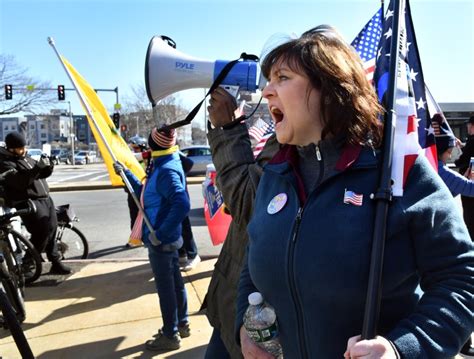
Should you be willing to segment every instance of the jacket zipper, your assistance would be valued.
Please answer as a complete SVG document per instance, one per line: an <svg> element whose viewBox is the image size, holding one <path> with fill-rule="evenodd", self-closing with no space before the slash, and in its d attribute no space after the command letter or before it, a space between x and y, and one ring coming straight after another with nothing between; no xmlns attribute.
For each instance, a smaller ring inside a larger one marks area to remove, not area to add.
<svg viewBox="0 0 474 359"><path fill-rule="evenodd" d="M318 187L320 184L324 176L324 164L321 153L319 147L319 145L315 145L315 149L316 155L318 162L320 169L319 167L319 172L318 179L317 179L315 187ZM308 196L310 195L309 193Z"/></svg>
<svg viewBox="0 0 474 359"><path fill-rule="evenodd" d="M318 161L321 161L322 160L321 151L320 153L319 145L315 145L315 150L316 156Z"/></svg>
<svg viewBox="0 0 474 359"><path fill-rule="evenodd" d="M296 305L296 313L298 326L297 331L298 329L298 335L301 350L302 358L308 358L306 347L304 331L303 318L303 312L297 293L296 287L293 280L294 276L294 264L295 260L294 255L295 244L297 239L298 233L303 211L303 207L299 207L296 217L290 249L288 256L289 262L288 270L290 289L293 298Z"/></svg>

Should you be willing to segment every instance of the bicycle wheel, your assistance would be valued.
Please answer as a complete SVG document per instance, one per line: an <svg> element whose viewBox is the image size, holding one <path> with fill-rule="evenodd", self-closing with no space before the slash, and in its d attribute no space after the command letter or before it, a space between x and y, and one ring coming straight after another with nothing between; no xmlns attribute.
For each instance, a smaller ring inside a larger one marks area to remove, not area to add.
<svg viewBox="0 0 474 359"><path fill-rule="evenodd" d="M40 255L30 241L24 237L19 233L13 230L8 234L13 236L18 246L17 250L21 251L20 254L22 259L22 268L25 281L26 285L37 280L40 276L42 272L42 260Z"/></svg>
<svg viewBox="0 0 474 359"><path fill-rule="evenodd" d="M23 295L24 295L22 286L20 284L21 279L20 277L22 269L17 266L15 258L8 247L8 245L4 242L1 247L0 270L1 286L7 297L14 310L17 320L21 323L25 320L26 314Z"/></svg>
<svg viewBox="0 0 474 359"><path fill-rule="evenodd" d="M78 228L74 227L70 227L64 223L58 223L57 236L56 238L58 246L58 251L61 255L63 259L86 259L89 252L89 248L87 240L82 232Z"/></svg>
<svg viewBox="0 0 474 359"><path fill-rule="evenodd" d="M22 358L34 358L33 354L19 322L16 317L16 313L9 300L6 294L0 289L0 307L3 314L4 326L9 329L13 337L17 347L20 353Z"/></svg>

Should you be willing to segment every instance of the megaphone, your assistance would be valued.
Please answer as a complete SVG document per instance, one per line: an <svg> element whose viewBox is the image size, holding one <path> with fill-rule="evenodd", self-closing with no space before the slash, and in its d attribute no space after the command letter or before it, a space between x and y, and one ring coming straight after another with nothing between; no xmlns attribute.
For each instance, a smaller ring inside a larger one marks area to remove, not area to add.
<svg viewBox="0 0 474 359"><path fill-rule="evenodd" d="M231 61L221 60L212 61L198 58L188 55L176 50L174 42L169 38L165 36L154 36L151 40L148 47L145 64L145 80L147 95L154 108L158 101L169 95L179 91L194 88L210 88L216 78L225 65ZM254 61L242 61L235 64L221 83L221 85L228 86L238 86L239 90L255 92L257 88L257 63Z"/></svg>

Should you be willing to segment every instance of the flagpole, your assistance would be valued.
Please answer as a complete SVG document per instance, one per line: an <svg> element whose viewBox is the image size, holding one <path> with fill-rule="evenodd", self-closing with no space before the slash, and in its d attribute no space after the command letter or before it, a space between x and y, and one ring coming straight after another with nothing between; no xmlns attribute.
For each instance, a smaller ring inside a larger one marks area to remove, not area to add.
<svg viewBox="0 0 474 359"><path fill-rule="evenodd" d="M397 70L399 58L400 16L404 16L404 0L394 0L394 13L391 44L389 73L390 75L386 98L388 102L386 107L387 111L384 122L383 145L383 155L381 172L377 191L374 196L376 203L376 208L374 222L374 227L370 267L362 333L362 339L372 339L376 337L377 325L379 316L382 290L382 277L384 250L389 205L392 199L391 184L391 174L394 131L393 123L396 116L394 109L396 101Z"/></svg>
<svg viewBox="0 0 474 359"><path fill-rule="evenodd" d="M101 130L97 124L92 114L92 112L77 85L74 79L71 75L68 69L64 63L61 56L55 46L54 38L48 36L47 40L55 52L67 75L75 88L81 102L87 112L88 116L90 119L106 148L113 161L113 162L117 162L117 158L111 149L103 134ZM157 239L156 234L153 227L146 214L137 196L125 174L122 168L119 172L119 174L127 188L140 212L143 214L144 221L150 232L151 237L150 240L154 245L159 245L161 242Z"/></svg>

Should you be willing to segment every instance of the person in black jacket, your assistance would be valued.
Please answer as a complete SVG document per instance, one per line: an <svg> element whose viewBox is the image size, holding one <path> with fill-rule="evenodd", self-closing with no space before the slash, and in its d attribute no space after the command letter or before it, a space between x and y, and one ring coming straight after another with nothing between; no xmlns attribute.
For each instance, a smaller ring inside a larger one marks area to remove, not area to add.
<svg viewBox="0 0 474 359"><path fill-rule="evenodd" d="M36 207L37 212L22 216L23 223L31 235L31 241L39 253L45 251L48 258L52 264L50 273L55 274L67 274L71 273L71 269L62 263L57 248L55 237L57 226L57 218L54 204L52 199L49 194L49 188L45 179L52 174L54 166L47 157L42 157L38 162L27 155L25 138L18 132L11 132L5 138L6 148L0 148L0 171L3 172L12 168L18 171L7 178L4 185L5 187L6 200L10 206L14 207L29 199L33 201Z"/></svg>
<svg viewBox="0 0 474 359"><path fill-rule="evenodd" d="M455 161L455 165L459 168L460 175L465 175L470 163L470 158L474 156L474 116L471 116L468 121L466 121L468 136L464 147L463 147L461 156ZM461 199L463 210L463 218L465 222L472 240L474 241L474 197L469 197L461 195ZM474 356L474 347L472 347L472 341L469 339L465 344L461 350L461 353L470 356ZM474 180L472 177L471 180Z"/></svg>
<svg viewBox="0 0 474 359"><path fill-rule="evenodd" d="M467 140L464 147L462 149L462 153L460 157L455 161L455 165L460 168L459 169L460 174L465 175L470 163L470 158L474 156L474 116L471 116L469 120L466 122L468 134ZM474 198L472 197L461 196L461 198L463 209L463 216L470 235L472 240L474 240Z"/></svg>
<svg viewBox="0 0 474 359"><path fill-rule="evenodd" d="M198 250L193 234L190 219L188 214L182 222L182 228L183 246L178 250L179 254L179 262L181 270L185 272L193 269L200 263L201 259L198 254ZM179 155L184 172L186 176L190 171L194 164L193 160L187 157L180 152ZM188 192L187 181L186 183L186 192Z"/></svg>

